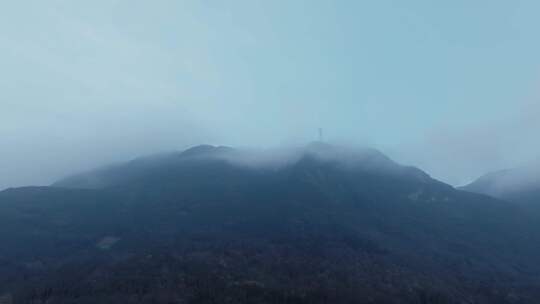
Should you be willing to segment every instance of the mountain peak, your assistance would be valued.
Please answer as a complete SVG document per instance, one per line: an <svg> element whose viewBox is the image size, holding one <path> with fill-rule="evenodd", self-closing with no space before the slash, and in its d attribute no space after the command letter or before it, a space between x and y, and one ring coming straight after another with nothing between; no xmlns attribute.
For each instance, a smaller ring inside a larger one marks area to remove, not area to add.
<svg viewBox="0 0 540 304"><path fill-rule="evenodd" d="M234 149L230 147L224 146L216 146L205 144L201 144L203 145L198 145L187 149L183 151L180 155L183 157L194 157L207 156L211 156L219 154L228 153L234 151Z"/></svg>

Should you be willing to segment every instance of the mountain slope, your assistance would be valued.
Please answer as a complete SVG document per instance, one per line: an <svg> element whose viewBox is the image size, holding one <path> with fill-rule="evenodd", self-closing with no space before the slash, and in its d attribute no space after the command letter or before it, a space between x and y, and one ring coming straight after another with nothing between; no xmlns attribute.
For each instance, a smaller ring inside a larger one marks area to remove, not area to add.
<svg viewBox="0 0 540 304"><path fill-rule="evenodd" d="M517 206L480 195L459 191L433 179L419 169L400 166L375 150L352 150L317 143L286 153L249 152L208 146L196 147L183 152L141 159L60 181L52 187L11 189L0 193L0 240L5 246L0 247L0 294L8 294L18 303L216 303L278 303L494 303L523 303L535 296L539 267L538 225Z"/></svg>

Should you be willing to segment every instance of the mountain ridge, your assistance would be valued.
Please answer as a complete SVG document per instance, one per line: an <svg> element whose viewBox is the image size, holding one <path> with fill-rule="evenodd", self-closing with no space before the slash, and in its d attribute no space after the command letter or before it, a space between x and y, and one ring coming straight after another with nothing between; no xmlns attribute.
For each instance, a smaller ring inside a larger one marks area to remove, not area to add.
<svg viewBox="0 0 540 304"><path fill-rule="evenodd" d="M493 172L486 174L469 184L460 188L460 190L483 194L515 203L529 205L540 203L540 164L532 164L527 166L511 169L506 169Z"/></svg>
<svg viewBox="0 0 540 304"><path fill-rule="evenodd" d="M398 168L405 174L409 173L420 179L432 179L428 174L417 168L399 165L382 153L374 149L366 148L358 149L337 147L323 142L314 142L305 146L296 148L279 150L240 150L224 146L201 145L189 148L183 151L164 153L140 157L125 163L120 163L73 175L62 179L52 184L53 187L94 188L106 187L110 182L101 181L98 179L108 179L107 175L138 174L145 174L147 170L155 169L157 167L173 167L178 165L182 162L202 160L225 161L233 165L255 169L278 169L295 164L303 159L311 157L319 161L332 162L350 166L361 165L364 170L377 170L382 171L386 169L396 172Z"/></svg>

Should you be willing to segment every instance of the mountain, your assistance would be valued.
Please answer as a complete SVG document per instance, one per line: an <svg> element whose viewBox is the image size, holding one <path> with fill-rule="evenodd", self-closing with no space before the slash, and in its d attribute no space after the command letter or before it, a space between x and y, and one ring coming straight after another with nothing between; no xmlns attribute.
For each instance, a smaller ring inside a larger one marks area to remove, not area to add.
<svg viewBox="0 0 540 304"><path fill-rule="evenodd" d="M532 206L536 205L540 206L540 163L514 169L503 170L487 174L461 189L466 191L484 194L512 202Z"/></svg>
<svg viewBox="0 0 540 304"><path fill-rule="evenodd" d="M233 149L226 147L215 147L208 145L200 145L181 152L159 154L138 158L131 161L102 168L89 172L74 175L58 181L52 185L53 187L68 188L91 189L97 189L129 184L156 175L170 174L171 179L175 173L168 170L182 169L185 165L202 161L224 160L226 156L236 153Z"/></svg>
<svg viewBox="0 0 540 304"><path fill-rule="evenodd" d="M246 150L236 150L229 147L215 147L208 145L196 146L181 152L155 155L138 158L129 162L103 168L90 172L79 174L61 180L51 185L54 187L88 189L94 189L107 188L140 183L159 183L163 180L168 181L183 176L187 168L196 168L200 172L205 170L197 166L210 166L228 164L240 169L249 169L256 171L275 171L303 161L317 161L332 162L344 167L355 167L364 171L369 171L391 175L403 175L405 179L410 178L421 180L429 179L429 176L420 170L412 167L403 167L394 162L377 150L365 148L359 149L338 148L331 145L319 142L315 142L303 147L285 150L254 151Z"/></svg>
<svg viewBox="0 0 540 304"><path fill-rule="evenodd" d="M457 190L432 178L417 168L401 166L374 149L350 149L312 142L309 146L283 151L250 151L225 147L199 146L185 151L146 157L66 178L49 187L29 187L0 191L0 303L111 303L529 303L539 297L540 251L538 221L518 206L486 196Z"/></svg>

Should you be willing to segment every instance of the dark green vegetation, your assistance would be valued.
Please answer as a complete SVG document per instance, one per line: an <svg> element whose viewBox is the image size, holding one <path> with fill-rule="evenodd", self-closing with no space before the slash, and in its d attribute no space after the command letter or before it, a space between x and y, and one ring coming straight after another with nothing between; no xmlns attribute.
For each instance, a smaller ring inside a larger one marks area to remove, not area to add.
<svg viewBox="0 0 540 304"><path fill-rule="evenodd" d="M377 151L345 152L333 147L317 144L299 151L286 162L255 160L245 153L226 148L202 146L180 153L147 158L63 180L51 187L11 189L0 193L0 303L375 303L535 303L540 297L540 251L538 218L519 206L485 196L457 190L433 179L418 169L399 166Z"/></svg>

